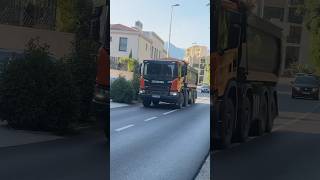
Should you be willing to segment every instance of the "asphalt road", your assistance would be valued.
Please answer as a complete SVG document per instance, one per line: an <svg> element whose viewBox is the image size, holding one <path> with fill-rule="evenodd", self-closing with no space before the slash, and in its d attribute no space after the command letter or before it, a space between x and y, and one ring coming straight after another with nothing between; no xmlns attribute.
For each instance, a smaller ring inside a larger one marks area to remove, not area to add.
<svg viewBox="0 0 320 180"><path fill-rule="evenodd" d="M133 106L111 109L111 139L110 150L111 162L110 167L111 172L110 176L112 180L190 180L195 177L209 152L210 122L210 110L208 97L200 97L196 104L187 107L180 110L176 110L171 106L160 104L159 107L151 108L145 108L140 104Z"/></svg>
<svg viewBox="0 0 320 180"><path fill-rule="evenodd" d="M214 153L214 172L213 174L214 180L303 180L313 180L320 179L320 101L297 99L291 99L290 88L289 84L279 84L278 89L278 94L280 115L275 122L274 131L270 134L260 137L252 137L249 142L241 144L236 144L228 150L218 151Z"/></svg>
<svg viewBox="0 0 320 180"><path fill-rule="evenodd" d="M108 154L108 148L102 132L93 132L89 131L82 134L71 137L40 143L0 148L0 179L3 180L91 180L105 180L109 179L109 168L108 163L109 159Z"/></svg>

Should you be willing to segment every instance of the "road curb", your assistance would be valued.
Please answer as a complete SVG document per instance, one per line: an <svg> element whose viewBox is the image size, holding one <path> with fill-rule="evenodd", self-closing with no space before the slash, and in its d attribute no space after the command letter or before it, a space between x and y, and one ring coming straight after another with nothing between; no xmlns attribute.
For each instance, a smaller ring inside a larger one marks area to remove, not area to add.
<svg viewBox="0 0 320 180"><path fill-rule="evenodd" d="M195 176L194 180L209 180L210 178L210 155L208 154L204 160L200 169L199 170L198 174Z"/></svg>

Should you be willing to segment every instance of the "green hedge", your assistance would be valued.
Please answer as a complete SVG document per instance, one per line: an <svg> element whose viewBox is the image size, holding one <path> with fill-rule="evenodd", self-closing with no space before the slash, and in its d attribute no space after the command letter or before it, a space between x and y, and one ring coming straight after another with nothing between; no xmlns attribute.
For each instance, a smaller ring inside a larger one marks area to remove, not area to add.
<svg viewBox="0 0 320 180"><path fill-rule="evenodd" d="M24 58L11 61L8 65L3 76L0 86L0 119L7 120L9 125L15 128L23 129L40 130L59 131L63 132L69 129L76 122L79 117L79 94L73 80L72 75L67 65L62 62L53 59L49 57L48 46L40 44L38 40L31 40L29 44Z"/></svg>
<svg viewBox="0 0 320 180"><path fill-rule="evenodd" d="M120 77L114 81L111 85L110 90L110 97L112 98L113 102L126 103L131 103L134 98L134 91L131 82L122 77Z"/></svg>

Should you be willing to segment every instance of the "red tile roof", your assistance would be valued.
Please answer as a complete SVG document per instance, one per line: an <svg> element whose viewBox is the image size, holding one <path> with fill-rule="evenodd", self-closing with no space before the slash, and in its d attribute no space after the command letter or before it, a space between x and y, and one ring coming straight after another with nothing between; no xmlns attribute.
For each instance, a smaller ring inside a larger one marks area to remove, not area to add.
<svg viewBox="0 0 320 180"><path fill-rule="evenodd" d="M138 31L133 28L131 28L121 24L111 24L110 27L111 30L118 30L127 31L136 32Z"/></svg>

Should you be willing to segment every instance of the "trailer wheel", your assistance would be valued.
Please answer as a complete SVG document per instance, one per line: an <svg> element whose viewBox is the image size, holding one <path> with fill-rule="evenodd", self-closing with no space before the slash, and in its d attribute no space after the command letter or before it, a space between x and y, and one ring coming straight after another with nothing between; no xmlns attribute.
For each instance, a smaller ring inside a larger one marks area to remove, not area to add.
<svg viewBox="0 0 320 180"><path fill-rule="evenodd" d="M260 119L259 117L258 121L257 125L258 123L257 135L261 136L266 130L267 123L268 119L268 102L266 97L264 95L261 100L260 113Z"/></svg>
<svg viewBox="0 0 320 180"><path fill-rule="evenodd" d="M143 106L146 107L150 107L151 101L152 100L143 100Z"/></svg>
<svg viewBox="0 0 320 180"><path fill-rule="evenodd" d="M221 116L221 123L222 121L221 128L221 139L219 143L218 142L218 147L223 148L228 148L231 144L233 134L235 115L235 108L233 102L230 98L227 98L224 103L222 107Z"/></svg>
<svg viewBox="0 0 320 180"><path fill-rule="evenodd" d="M272 130L275 117L276 119L277 112L277 108L276 101L275 97L274 97L270 99L270 106L268 114L268 119L266 128L266 132L270 133Z"/></svg>
<svg viewBox="0 0 320 180"><path fill-rule="evenodd" d="M241 107L240 116L238 125L237 129L238 133L237 132L236 140L241 141L239 142L244 142L248 139L250 128L252 116L252 108L251 103L248 97L246 97L243 101Z"/></svg>

